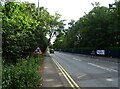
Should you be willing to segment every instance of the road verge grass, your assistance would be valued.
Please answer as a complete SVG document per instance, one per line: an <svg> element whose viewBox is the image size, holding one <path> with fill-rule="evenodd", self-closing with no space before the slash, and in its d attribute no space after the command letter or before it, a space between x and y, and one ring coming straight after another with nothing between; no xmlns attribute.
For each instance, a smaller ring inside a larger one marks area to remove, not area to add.
<svg viewBox="0 0 120 89"><path fill-rule="evenodd" d="M42 65L44 59L42 58L44 57L39 58L41 57L37 58L39 57L33 58L35 57L30 57L29 59L29 57L26 59L22 59L18 60L18 61L15 65L11 65L3 64L3 70L2 75L3 73L2 80L2 88L5 89L33 89L38 86L41 80L41 75L39 69Z"/></svg>

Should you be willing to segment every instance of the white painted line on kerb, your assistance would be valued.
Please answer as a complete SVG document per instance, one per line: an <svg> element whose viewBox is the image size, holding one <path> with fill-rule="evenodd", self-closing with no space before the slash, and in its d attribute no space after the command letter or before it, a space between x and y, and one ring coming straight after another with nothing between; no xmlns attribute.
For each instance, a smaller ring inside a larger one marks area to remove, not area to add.
<svg viewBox="0 0 120 89"><path fill-rule="evenodd" d="M104 67L91 63L87 63L90 65L100 68L105 70L110 71L119 72L117 70L111 69Z"/></svg>

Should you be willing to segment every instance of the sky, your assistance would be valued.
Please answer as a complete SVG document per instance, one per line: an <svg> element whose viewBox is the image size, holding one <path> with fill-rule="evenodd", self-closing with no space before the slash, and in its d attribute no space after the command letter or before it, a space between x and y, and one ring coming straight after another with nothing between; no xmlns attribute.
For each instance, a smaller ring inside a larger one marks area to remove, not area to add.
<svg viewBox="0 0 120 89"><path fill-rule="evenodd" d="M40 7L44 7L47 8L48 12L52 15L56 14L54 13L57 12L61 15L62 15L61 17L62 21L64 19L68 21L65 22L66 26L65 28L69 27L68 26L67 23L71 21L71 19L75 20L75 21L79 20L80 16L81 17L87 13L92 10L93 6L92 7L91 3L99 2L101 6L104 6L109 7L109 4L112 4L116 1L114 0L39 0L39 5ZM37 7L38 5L38 0L18 0L21 1L27 1L31 3L35 3ZM52 40L52 44L54 42L55 38L53 38Z"/></svg>
<svg viewBox="0 0 120 89"><path fill-rule="evenodd" d="M92 7L91 3L100 2L101 5L104 6L108 7L109 5L107 4L111 4L115 2L115 0L39 0L39 4L40 8L42 6L46 8L47 8L50 13L50 14L54 15L55 13L56 12L57 12L62 15L61 19L66 19L68 23L71 19L72 19L76 21L77 20L84 15L85 11L87 14L91 9L92 11L93 5ZM38 0L18 0L21 1L28 1L32 3L35 3L37 7L38 5Z"/></svg>

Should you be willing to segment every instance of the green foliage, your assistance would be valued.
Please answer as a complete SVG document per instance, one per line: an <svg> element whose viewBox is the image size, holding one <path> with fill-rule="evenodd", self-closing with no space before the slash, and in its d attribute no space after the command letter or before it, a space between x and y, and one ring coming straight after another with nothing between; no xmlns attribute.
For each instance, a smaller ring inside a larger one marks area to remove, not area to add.
<svg viewBox="0 0 120 89"><path fill-rule="evenodd" d="M36 87L40 82L41 76L40 77L40 72L38 71L41 64L42 64L43 60L42 58L28 58L27 60L23 59L20 59L18 63L15 65L4 65L3 68L2 85L3 89L32 89Z"/></svg>
<svg viewBox="0 0 120 89"><path fill-rule="evenodd" d="M43 7L40 8L40 16L38 16L37 9L35 6L35 4L32 4L27 2L23 3L11 2L6 2L5 5L2 6L2 21L3 31L2 35L3 55L2 55L6 62L11 62L16 63L16 60L19 58L26 58L29 54L30 56L38 45L42 49L43 53L45 51L53 36L56 35L56 32L59 32L61 29L62 31L63 21L59 20L60 16L57 12L55 15L55 16L49 14L49 12ZM49 35L50 39L49 37L47 40L46 35Z"/></svg>
<svg viewBox="0 0 120 89"><path fill-rule="evenodd" d="M86 14L77 21L71 20L71 22L67 24L71 25L70 26L63 34L58 36L54 43L54 48L61 49L79 49L84 48L99 49L103 49L111 47L120 47L120 25L119 27L120 19L120 1L118 1L115 6L117 7L110 9L112 8L103 7L105 6L100 6L100 4L96 2L95 4L91 4L95 7L87 14Z"/></svg>

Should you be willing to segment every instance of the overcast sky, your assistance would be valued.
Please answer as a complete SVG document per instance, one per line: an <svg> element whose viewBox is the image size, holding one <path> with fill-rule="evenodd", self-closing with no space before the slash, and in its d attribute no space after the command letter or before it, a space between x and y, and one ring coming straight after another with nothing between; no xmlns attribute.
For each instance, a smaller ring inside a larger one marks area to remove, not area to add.
<svg viewBox="0 0 120 89"><path fill-rule="evenodd" d="M65 19L67 20L65 24L66 24L69 22L70 22L71 18L72 19L76 21L77 20L84 15L84 12L88 13L88 12L92 10L93 6L92 7L91 3L100 2L101 7L102 6L106 6L107 7L110 5L108 4L112 4L116 1L114 0L39 0L39 4L41 8L42 5L43 7L47 8L47 9L50 13L50 14L54 15L55 13L56 12L57 12L62 15L61 19ZM35 3L37 7L38 5L38 0L18 0L21 1L29 1L31 3ZM54 39L53 37L52 44L54 40ZM66 29L68 26L66 25Z"/></svg>
<svg viewBox="0 0 120 89"><path fill-rule="evenodd" d="M39 5L41 6L45 6L43 7L48 8L48 11L53 15L54 15L56 11L63 16L60 18L68 20L66 21L68 22L72 19L77 20L84 15L84 12L88 13L93 7L91 4L91 3L100 2L101 5L104 6L108 7L108 4L110 4L114 3L115 0L39 0ZM28 1L32 3L35 3L37 7L38 5L38 0L19 0L22 1Z"/></svg>

